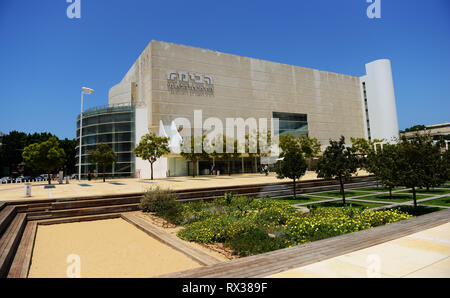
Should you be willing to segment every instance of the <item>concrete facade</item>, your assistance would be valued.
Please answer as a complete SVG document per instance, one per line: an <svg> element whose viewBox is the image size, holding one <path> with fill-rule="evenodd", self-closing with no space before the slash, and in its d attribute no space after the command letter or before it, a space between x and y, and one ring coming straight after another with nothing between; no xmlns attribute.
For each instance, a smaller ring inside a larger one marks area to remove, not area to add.
<svg viewBox="0 0 450 298"><path fill-rule="evenodd" d="M225 123L225 118L272 118L272 112L281 112L307 114L308 136L317 138L324 145L328 144L329 139L336 139L343 134L349 143L351 137L368 137L364 104L361 88L361 78L353 76L266 61L192 47L157 41L151 41L120 83L109 90L109 105L128 103L147 107L147 116L144 122L136 122L136 126L142 126L157 133L161 122L168 126L175 118L182 117L189 119L194 127L194 110L202 110L203 121L209 117L218 117ZM206 88L195 91L172 87L181 84L193 84L197 82ZM391 122L397 124L396 110L389 115L395 115ZM398 129L398 125L389 129L388 134ZM392 80L391 76L386 81Z"/></svg>

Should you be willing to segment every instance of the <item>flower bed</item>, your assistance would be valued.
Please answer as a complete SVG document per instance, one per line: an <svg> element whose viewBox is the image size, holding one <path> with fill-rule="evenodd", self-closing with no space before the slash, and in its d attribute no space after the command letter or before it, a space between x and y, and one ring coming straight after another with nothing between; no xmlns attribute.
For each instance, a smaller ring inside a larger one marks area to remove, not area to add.
<svg viewBox="0 0 450 298"><path fill-rule="evenodd" d="M176 195L169 191L157 188L146 193L140 205L142 211L153 212L173 224L184 227L177 234L181 239L208 244L221 243L226 247L231 248L236 255L243 256L252 255L326 238L353 232L387 224L409 218L411 212L394 209L378 211L366 210L366 206L349 204L344 206L330 204L320 207L321 204L316 205L311 209L309 214L304 214L293 208L289 202L266 199L256 199L244 197L234 197L229 193L223 198L208 202L199 201L182 204L176 202Z"/></svg>

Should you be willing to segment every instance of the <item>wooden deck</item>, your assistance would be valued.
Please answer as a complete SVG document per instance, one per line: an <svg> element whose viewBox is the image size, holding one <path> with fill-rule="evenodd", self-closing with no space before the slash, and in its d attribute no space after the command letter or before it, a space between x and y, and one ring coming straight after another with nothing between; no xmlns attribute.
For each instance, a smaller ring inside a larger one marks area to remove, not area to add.
<svg viewBox="0 0 450 298"><path fill-rule="evenodd" d="M183 278L251 278L265 277L292 269L304 266L338 256L386 242L450 222L450 209L440 211L383 226L326 239L302 245L279 250L254 256L233 260L228 262L180 272L163 275L158 277Z"/></svg>
<svg viewBox="0 0 450 298"><path fill-rule="evenodd" d="M6 277L8 273L8 268L13 258L15 253L14 249L20 241L24 227L25 229L26 222L26 214L21 213L21 214L16 215L2 236L0 240L0 277Z"/></svg>
<svg viewBox="0 0 450 298"><path fill-rule="evenodd" d="M32 254L34 246L35 239L37 231L37 224L36 220L31 222L28 222L26 226L16 253L8 274L7 278L27 278L29 270L31 263Z"/></svg>

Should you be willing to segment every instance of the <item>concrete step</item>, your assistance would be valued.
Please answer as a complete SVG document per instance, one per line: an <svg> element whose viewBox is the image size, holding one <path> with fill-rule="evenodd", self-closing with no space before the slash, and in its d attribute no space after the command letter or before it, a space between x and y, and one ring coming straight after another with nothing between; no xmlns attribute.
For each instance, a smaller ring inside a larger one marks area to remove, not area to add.
<svg viewBox="0 0 450 298"><path fill-rule="evenodd" d="M98 207L78 208L72 209L54 210L50 210L46 212L39 212L32 214L28 215L28 220L37 220L58 218L79 216L99 214L114 213L118 213L125 212L134 211L138 210L138 204L122 204L124 205L102 206Z"/></svg>
<svg viewBox="0 0 450 298"><path fill-rule="evenodd" d="M50 205L52 210L73 209L78 208L95 207L113 205L131 204L135 204L139 203L142 197L140 196L132 196L134 197L114 198L105 199L87 200L78 201L60 202L56 202Z"/></svg>

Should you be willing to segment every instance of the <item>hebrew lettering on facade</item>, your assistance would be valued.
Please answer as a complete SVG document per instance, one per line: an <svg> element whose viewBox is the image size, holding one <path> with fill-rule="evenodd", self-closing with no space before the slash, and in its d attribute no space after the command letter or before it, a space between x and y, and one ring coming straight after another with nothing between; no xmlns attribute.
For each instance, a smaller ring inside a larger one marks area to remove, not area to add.
<svg viewBox="0 0 450 298"><path fill-rule="evenodd" d="M177 71L173 70L169 70L167 73L167 79L170 80L176 80L177 78Z"/></svg>
<svg viewBox="0 0 450 298"><path fill-rule="evenodd" d="M204 79L205 83L210 85L213 84L213 80L211 75L204 75Z"/></svg>
<svg viewBox="0 0 450 298"><path fill-rule="evenodd" d="M204 82L203 77L203 75L199 73L190 73L191 80L192 80L196 83L202 84Z"/></svg>
<svg viewBox="0 0 450 298"><path fill-rule="evenodd" d="M189 82L189 77L188 72L180 71L178 73L179 79L180 81Z"/></svg>

